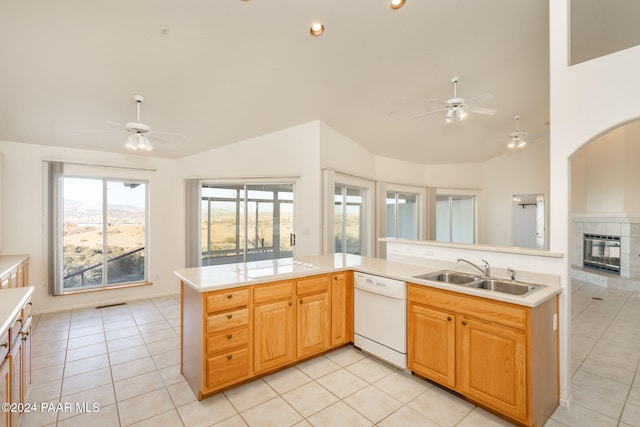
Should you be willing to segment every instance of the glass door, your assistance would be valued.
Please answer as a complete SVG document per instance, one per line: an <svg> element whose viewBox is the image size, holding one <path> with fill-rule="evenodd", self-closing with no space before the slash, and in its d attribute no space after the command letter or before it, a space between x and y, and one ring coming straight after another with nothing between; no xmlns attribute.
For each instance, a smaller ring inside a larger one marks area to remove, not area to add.
<svg viewBox="0 0 640 427"><path fill-rule="evenodd" d="M201 210L202 226L202 266L291 257L293 256L294 235L293 214L294 205L293 184L258 184L218 185L204 184L202 190Z"/></svg>

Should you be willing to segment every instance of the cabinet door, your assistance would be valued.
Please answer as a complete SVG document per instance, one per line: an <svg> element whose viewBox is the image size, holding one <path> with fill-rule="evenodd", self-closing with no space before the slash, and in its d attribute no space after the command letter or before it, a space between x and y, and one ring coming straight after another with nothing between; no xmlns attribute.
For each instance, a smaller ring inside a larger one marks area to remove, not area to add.
<svg viewBox="0 0 640 427"><path fill-rule="evenodd" d="M455 331L456 315L420 305L409 303L409 320L408 331L409 335L408 362L409 369L451 388L455 388L456 382Z"/></svg>
<svg viewBox="0 0 640 427"><path fill-rule="evenodd" d="M352 315L353 311L353 289L346 273L332 275L331 290L331 345L334 346L344 344L353 340L351 336Z"/></svg>
<svg viewBox="0 0 640 427"><path fill-rule="evenodd" d="M22 378L22 397L24 401L28 398L32 383L31 370L32 372L31 364L32 348L31 331L32 333L31 317L28 317L25 323L25 326L21 332L20 337L22 341L22 364L21 368L22 370L21 374Z"/></svg>
<svg viewBox="0 0 640 427"><path fill-rule="evenodd" d="M310 355L326 350L330 347L330 316L329 293L325 292L323 293L301 297L298 299L297 316L297 358L301 358Z"/></svg>
<svg viewBox="0 0 640 427"><path fill-rule="evenodd" d="M11 366L11 403L22 403L22 390L21 371L23 362L22 361L22 340L17 338L14 342L13 347L10 354ZM17 427L20 422L20 414L17 412L12 412L11 423L13 427Z"/></svg>
<svg viewBox="0 0 640 427"><path fill-rule="evenodd" d="M502 412L524 420L527 414L526 407L527 396L526 371L526 334L522 331L516 329L466 318L461 318L459 327L460 335L460 381L461 391L471 398L488 405Z"/></svg>
<svg viewBox="0 0 640 427"><path fill-rule="evenodd" d="M2 403L10 401L11 387L11 371L10 367L11 363L10 359L5 359L0 365L0 402ZM9 427L11 424L11 412L7 411L0 411L0 427Z"/></svg>
<svg viewBox="0 0 640 427"><path fill-rule="evenodd" d="M295 313L293 304L291 299L275 302L254 307L254 368L256 374L265 371L293 362L295 354Z"/></svg>

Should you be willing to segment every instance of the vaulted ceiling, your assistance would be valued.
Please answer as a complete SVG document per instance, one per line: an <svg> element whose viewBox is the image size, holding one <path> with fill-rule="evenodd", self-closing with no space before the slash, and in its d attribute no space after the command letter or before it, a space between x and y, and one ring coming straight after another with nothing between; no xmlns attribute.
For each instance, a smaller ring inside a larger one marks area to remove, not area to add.
<svg viewBox="0 0 640 427"><path fill-rule="evenodd" d="M514 115L521 115L520 128L534 135L548 134L549 104L548 47L548 9L546 0L407 0L403 9L391 10L388 0L188 0L113 0L107 1L51 0L3 1L0 17L0 140L119 152L123 152L126 132L106 121L121 123L136 121L134 94L144 94L141 121L160 131L184 134L184 138L165 134L164 141L154 141L155 150L144 155L178 158L306 122L319 119L377 155L428 164L484 161L504 152L508 136L514 129ZM478 105L499 110L494 116L471 114L464 121L446 124L443 112L414 119L414 115L439 108L430 98L447 99L453 96L450 80L459 75L458 96L470 98L490 92L495 97ZM309 35L309 26L316 20L322 22L327 30L320 38Z"/></svg>

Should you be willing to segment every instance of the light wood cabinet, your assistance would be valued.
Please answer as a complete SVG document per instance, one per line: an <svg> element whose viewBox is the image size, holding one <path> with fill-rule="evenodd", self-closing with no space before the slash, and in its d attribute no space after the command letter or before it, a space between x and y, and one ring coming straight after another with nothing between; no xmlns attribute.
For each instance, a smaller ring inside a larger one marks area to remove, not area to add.
<svg viewBox="0 0 640 427"><path fill-rule="evenodd" d="M511 415L519 419L526 419L527 412L526 353L526 335L525 331L464 317L460 322L460 389L462 393L471 398L487 404L501 412Z"/></svg>
<svg viewBox="0 0 640 427"><path fill-rule="evenodd" d="M254 287L254 337L253 341L254 361L254 370L256 374L262 373L290 363L295 359L295 307L293 303L294 297L294 283L289 281Z"/></svg>
<svg viewBox="0 0 640 427"><path fill-rule="evenodd" d="M29 300L26 305L21 309L18 317L0 341L0 387L0 402L13 404L12 409L17 409L21 403L26 403L31 386L31 304ZM0 427L19 427L22 413L13 411L0 411Z"/></svg>
<svg viewBox="0 0 640 427"><path fill-rule="evenodd" d="M409 368L426 376L443 385L453 388L456 384L455 360L456 338L455 332L456 318L455 314L412 303L409 303L409 333L408 364Z"/></svg>
<svg viewBox="0 0 640 427"><path fill-rule="evenodd" d="M353 341L353 275L345 273L331 274L331 345L336 346L348 343Z"/></svg>
<svg viewBox="0 0 640 427"><path fill-rule="evenodd" d="M28 286L28 269L29 263L28 258L23 261L18 263L15 267L12 267L7 273L0 276L0 289L2 289Z"/></svg>
<svg viewBox="0 0 640 427"><path fill-rule="evenodd" d="M352 341L353 333L353 281L351 272L343 272L335 275L326 274L212 292L200 293L181 283L181 371L200 400L215 392L279 369Z"/></svg>
<svg viewBox="0 0 640 427"><path fill-rule="evenodd" d="M330 286L331 280L330 276L324 275L296 281L296 292L298 300L296 324L296 355L298 359L319 353L330 348L331 309L330 302Z"/></svg>
<svg viewBox="0 0 640 427"><path fill-rule="evenodd" d="M11 392L11 360L3 358L3 362L0 363L0 402L10 402ZM0 411L0 427L7 427L11 426L11 413L8 411Z"/></svg>
<svg viewBox="0 0 640 427"><path fill-rule="evenodd" d="M557 312L557 298L552 299L537 307L531 308L415 285L409 284L408 366L412 371L462 394L472 401L519 423L527 425L543 425L558 404L557 333L553 326L553 317Z"/></svg>

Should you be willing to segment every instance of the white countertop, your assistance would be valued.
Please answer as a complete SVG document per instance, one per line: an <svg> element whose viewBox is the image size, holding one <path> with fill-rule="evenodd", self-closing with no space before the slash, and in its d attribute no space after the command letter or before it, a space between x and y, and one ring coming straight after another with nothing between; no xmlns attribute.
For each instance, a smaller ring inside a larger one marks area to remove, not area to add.
<svg viewBox="0 0 640 427"><path fill-rule="evenodd" d="M34 287L22 287L18 288L0 289L0 336L3 336L4 334L15 321L18 317L21 310L34 292Z"/></svg>
<svg viewBox="0 0 640 427"><path fill-rule="evenodd" d="M29 258L29 255L20 254L16 255L0 255L0 276L3 276L7 274L14 268Z"/></svg>
<svg viewBox="0 0 640 427"><path fill-rule="evenodd" d="M291 259L291 258L181 269L174 271L175 275L186 284L198 292L205 292L307 276L317 274L323 274L347 270L352 270L391 278L441 289L532 307L536 306L561 292L559 278L554 276L540 275L541 280L534 283L546 286L524 297L432 281L413 278L414 276L443 269L443 267L410 265L376 258L339 254L329 254ZM468 271L461 265L454 270Z"/></svg>

